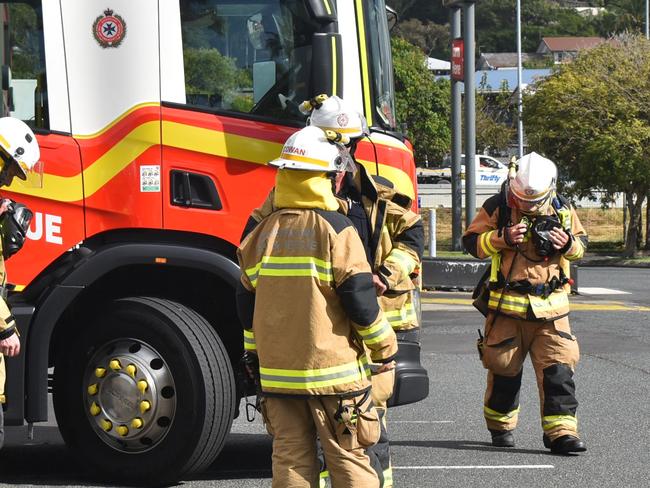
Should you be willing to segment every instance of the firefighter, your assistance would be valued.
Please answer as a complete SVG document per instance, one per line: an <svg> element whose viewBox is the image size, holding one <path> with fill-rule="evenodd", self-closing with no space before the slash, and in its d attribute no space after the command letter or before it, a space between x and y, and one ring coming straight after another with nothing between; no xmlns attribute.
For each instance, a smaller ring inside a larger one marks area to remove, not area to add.
<svg viewBox="0 0 650 488"><path fill-rule="evenodd" d="M585 443L579 438L577 427L575 387L573 376L579 357L578 343L570 328L568 292L570 287L569 262L580 259L585 251L588 239L575 211L566 200L555 192L557 169L553 162L532 152L511 165L509 176L500 193L487 200L463 236L464 248L477 258L492 257L489 280L482 288L486 320L484 334L479 339L479 351L484 367L488 370L484 406L484 416L495 447L513 447L515 443L513 432L517 424L523 361L529 352L535 372L539 393L544 445L554 453L565 454L586 451Z"/></svg>
<svg viewBox="0 0 650 488"><path fill-rule="evenodd" d="M4 421L3 406L6 401L5 392L6 369L5 358L19 355L21 346L15 321L6 302L6 277L4 259L21 247L26 229L17 227L17 220L5 218L12 212L12 201L3 198L0 203L0 212L2 253L0 253L0 449L4 443ZM40 156L39 146L31 129L23 121L10 117L0 118L0 187L9 187L12 183L15 176L31 185L37 186L42 176L38 171L42 168L38 163ZM14 237L8 240L5 236Z"/></svg>
<svg viewBox="0 0 650 488"><path fill-rule="evenodd" d="M378 305L371 273L361 241L351 221L338 212L339 204L332 191L332 177L353 163L345 149L329 141L324 131L315 127L305 127L290 137L285 144L280 157L270 163L278 168L273 205L276 210L263 219L241 244L237 254L243 271L237 295L238 312L243 326L247 354L256 353L259 361L259 382L262 394L262 413L269 432L273 437L273 487L315 487L320 482L315 439L319 436L334 487L378 487L380 482L365 451L379 439L380 422L370 396L370 368L364 347L370 351L370 358L383 372L393 368L397 345L395 334Z"/></svg>
<svg viewBox="0 0 650 488"><path fill-rule="evenodd" d="M352 221L361 238L366 256L373 272L373 280L381 307L394 330L400 334L409 334L417 338L418 323L414 300L414 291L418 284L418 276L424 245L424 233L420 216L410 210L412 202L409 197L396 191L389 180L379 177L375 180L369 176L363 165L356 163L347 171L338 173L335 182L335 190L342 212ZM341 141L346 144L353 159L359 141L369 134L365 118L336 96L320 95L301 104L301 110L309 115L308 124L341 134ZM395 376L394 369L378 375L377 368L373 366L372 387L373 402L379 411L382 421L382 434L380 442L371 450L380 466L379 473L382 487L389 488L393 486L386 421L387 400L392 396ZM273 191L261 207L253 211L244 231L245 236L266 215L273 210Z"/></svg>

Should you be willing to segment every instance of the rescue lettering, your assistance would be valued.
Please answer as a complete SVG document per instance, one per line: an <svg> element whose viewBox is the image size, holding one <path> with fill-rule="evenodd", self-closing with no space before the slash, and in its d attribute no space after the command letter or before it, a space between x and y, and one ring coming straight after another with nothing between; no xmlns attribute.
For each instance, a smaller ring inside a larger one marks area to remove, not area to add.
<svg viewBox="0 0 650 488"><path fill-rule="evenodd" d="M34 240L40 240L44 236L46 242L61 245L63 241L61 234L62 217L57 215L45 214L39 212L35 212L28 231L27 234L27 238Z"/></svg>

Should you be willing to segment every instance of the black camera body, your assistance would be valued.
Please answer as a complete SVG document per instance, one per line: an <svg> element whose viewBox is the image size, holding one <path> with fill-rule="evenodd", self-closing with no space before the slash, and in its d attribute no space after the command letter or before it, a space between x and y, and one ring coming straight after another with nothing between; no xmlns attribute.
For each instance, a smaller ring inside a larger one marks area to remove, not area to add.
<svg viewBox="0 0 650 488"><path fill-rule="evenodd" d="M550 239L550 231L555 228L562 228L560 221L556 215L549 215L545 216L537 216L533 221L530 228L531 232L532 240L538 255L544 257L552 256L558 252Z"/></svg>

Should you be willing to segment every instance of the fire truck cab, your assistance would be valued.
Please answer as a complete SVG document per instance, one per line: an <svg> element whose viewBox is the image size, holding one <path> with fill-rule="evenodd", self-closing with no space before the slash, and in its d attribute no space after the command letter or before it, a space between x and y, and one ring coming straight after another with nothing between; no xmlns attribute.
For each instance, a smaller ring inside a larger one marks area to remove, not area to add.
<svg viewBox="0 0 650 488"><path fill-rule="evenodd" d="M33 189L16 183L2 193L35 211L25 248L7 263L7 279L16 286L8 299L22 335L23 354L8 360L6 420L11 426L48 420L48 390L52 392L57 421L64 439L93 465L130 480L169 480L208 467L223 447L242 394L236 373L243 350L242 331L234 309L234 289L240 277L235 252L249 212L262 203L274 182L274 170L264 164L278 155L286 138L306 121L297 104L319 93L339 94L366 115L373 134L360 145L356 158L373 173L383 176L416 201L415 172L411 145L396 130L390 42L384 0L113 0L104 3L70 0L29 0L0 3L3 113L25 120L36 132L45 169L43 189ZM419 361L419 338L413 334L403 337L394 405L418 401L428 395L428 378Z"/></svg>

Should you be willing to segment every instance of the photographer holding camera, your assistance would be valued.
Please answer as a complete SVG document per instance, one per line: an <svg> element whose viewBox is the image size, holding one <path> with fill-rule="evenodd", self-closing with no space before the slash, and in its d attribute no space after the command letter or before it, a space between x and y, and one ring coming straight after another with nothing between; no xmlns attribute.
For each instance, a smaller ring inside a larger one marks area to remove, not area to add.
<svg viewBox="0 0 650 488"><path fill-rule="evenodd" d="M517 425L523 363L529 351L539 390L544 445L554 453L565 454L586 451L585 443L579 438L577 430L575 387L572 375L579 358L579 350L576 338L571 332L568 319L569 307L568 293L570 289L569 262L582 258L587 245L587 236L575 212L566 199L556 194L557 168L553 162L533 152L511 164L508 178L500 193L487 200L463 236L463 244L468 252L480 259L490 257L489 282L486 275L475 291L475 306L487 317L483 336L479 330L478 350L484 366L488 370L487 385L484 401L484 416L495 447L514 447L513 431Z"/></svg>
<svg viewBox="0 0 650 488"><path fill-rule="evenodd" d="M5 386L6 374L5 357L13 357L20 353L20 341L15 321L6 302L6 277L4 261L17 252L23 245L32 215L32 212L23 205L3 198L0 202L0 242L1 246L0 261L0 449L4 443L4 416L2 407L5 402ZM40 150L32 130L21 120L9 117L0 118L0 187L10 186L16 176L30 186L40 186L42 182L42 167L39 162Z"/></svg>

